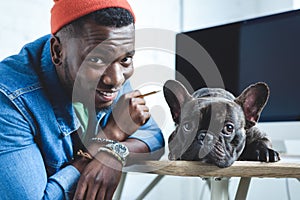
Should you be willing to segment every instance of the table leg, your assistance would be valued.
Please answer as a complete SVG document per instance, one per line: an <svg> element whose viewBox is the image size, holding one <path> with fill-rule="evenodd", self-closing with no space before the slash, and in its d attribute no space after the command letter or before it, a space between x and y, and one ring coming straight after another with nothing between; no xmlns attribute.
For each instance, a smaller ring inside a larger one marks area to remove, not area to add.
<svg viewBox="0 0 300 200"><path fill-rule="evenodd" d="M247 196L248 191L251 179L252 178L245 177L241 177L240 180L239 184L235 198L235 200L245 200Z"/></svg>
<svg viewBox="0 0 300 200"><path fill-rule="evenodd" d="M124 186L127 174L126 172L123 172L118 186L114 194L114 195L113 199L116 200L120 200L121 198L122 193Z"/></svg>
<svg viewBox="0 0 300 200"><path fill-rule="evenodd" d="M144 199L144 198L156 185L164 176L165 175L158 175L150 184L136 199L136 200L140 200Z"/></svg>
<svg viewBox="0 0 300 200"><path fill-rule="evenodd" d="M216 178L212 177L211 179L210 177L211 189L211 200L228 200L229 198L228 192L229 178Z"/></svg>

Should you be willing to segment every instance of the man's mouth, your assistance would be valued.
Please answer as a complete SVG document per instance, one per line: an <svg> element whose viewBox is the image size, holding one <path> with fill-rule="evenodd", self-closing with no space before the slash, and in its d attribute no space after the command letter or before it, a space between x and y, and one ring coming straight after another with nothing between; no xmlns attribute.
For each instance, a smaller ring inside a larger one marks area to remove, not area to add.
<svg viewBox="0 0 300 200"><path fill-rule="evenodd" d="M97 98L102 102L108 102L113 101L116 97L118 93L118 90L104 91L100 90L96 90L96 98Z"/></svg>

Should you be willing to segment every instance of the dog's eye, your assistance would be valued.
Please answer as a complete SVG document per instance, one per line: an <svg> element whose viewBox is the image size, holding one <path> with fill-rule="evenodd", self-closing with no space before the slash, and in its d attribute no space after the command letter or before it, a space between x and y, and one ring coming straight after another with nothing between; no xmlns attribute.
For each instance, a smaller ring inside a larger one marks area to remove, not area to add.
<svg viewBox="0 0 300 200"><path fill-rule="evenodd" d="M190 122L185 122L183 125L184 132L185 131L191 131L193 127L193 124Z"/></svg>
<svg viewBox="0 0 300 200"><path fill-rule="evenodd" d="M234 125L233 124L228 122L229 123L226 123L224 127L222 132L226 135L229 135L233 133L234 129Z"/></svg>

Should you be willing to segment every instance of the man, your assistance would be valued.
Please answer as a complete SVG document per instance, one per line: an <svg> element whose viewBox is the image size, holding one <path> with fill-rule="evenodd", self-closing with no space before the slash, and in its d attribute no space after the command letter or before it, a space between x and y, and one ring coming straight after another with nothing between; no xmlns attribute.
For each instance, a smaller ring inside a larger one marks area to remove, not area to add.
<svg viewBox="0 0 300 200"><path fill-rule="evenodd" d="M134 55L134 14L126 0L56 0L51 12L51 28L52 34L43 37L25 46L19 54L4 59L0 64L1 77L0 84L0 104L1 108L0 119L0 190L1 194L0 199L67 199L72 196L76 199L111 199L120 179L122 168L128 158L127 149L130 153L128 157L134 159L134 155L145 155L141 153L158 152L164 145L162 133L150 116L149 110L139 91L132 91L128 80L133 73L132 59ZM81 115L76 116L73 103ZM83 125L88 120L87 126Z"/></svg>

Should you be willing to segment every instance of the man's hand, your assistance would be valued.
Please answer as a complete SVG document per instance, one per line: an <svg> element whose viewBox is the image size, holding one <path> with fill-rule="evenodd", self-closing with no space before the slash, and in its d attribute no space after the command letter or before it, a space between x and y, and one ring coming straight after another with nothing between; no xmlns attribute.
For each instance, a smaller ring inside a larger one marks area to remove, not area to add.
<svg viewBox="0 0 300 200"><path fill-rule="evenodd" d="M141 126L147 122L151 115L148 108L145 104L145 100L143 98L137 97L142 94L138 91L132 91L132 92L125 94L121 96L113 110L111 115L106 126L103 130L104 133L107 138L119 141L124 141L128 136L132 134Z"/></svg>
<svg viewBox="0 0 300 200"><path fill-rule="evenodd" d="M121 175L122 165L116 158L104 152L96 153L99 147L97 143L93 143L95 144L90 145L88 149L91 155L95 155L92 161L85 158L77 159L79 160L74 161L73 166L78 169L81 174L74 197L74 199L86 199L90 200L99 199L112 199L113 195L120 180ZM127 146L130 152L130 160L136 160L141 159L147 157L147 153L149 153L149 149L145 143L139 140L135 139L128 139L122 143Z"/></svg>
<svg viewBox="0 0 300 200"><path fill-rule="evenodd" d="M119 182L121 177L122 171L122 164L118 160L114 158L110 155L104 152L100 152L96 154L94 159L88 163L81 173L80 179L79 179L74 197L74 199L84 199L95 200L93 199L102 200L111 200Z"/></svg>

